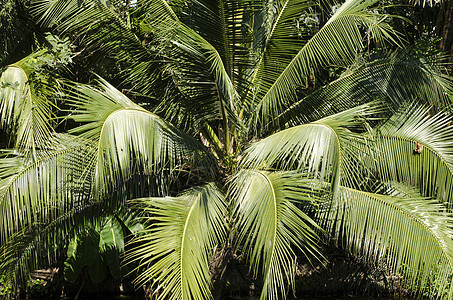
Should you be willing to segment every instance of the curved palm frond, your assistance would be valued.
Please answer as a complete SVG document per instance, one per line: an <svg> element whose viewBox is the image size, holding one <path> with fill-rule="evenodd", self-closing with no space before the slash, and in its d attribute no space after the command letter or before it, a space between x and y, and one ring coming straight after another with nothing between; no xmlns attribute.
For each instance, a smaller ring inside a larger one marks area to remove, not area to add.
<svg viewBox="0 0 453 300"><path fill-rule="evenodd" d="M271 81L271 77L283 72L285 68L297 54L306 41L300 38L296 26L294 26L295 19L299 17L305 10L314 4L304 0L287 0L283 1L267 1L259 13L262 20L260 26L255 25L256 29L254 33L256 36L254 43L254 49L259 55L252 71L247 93L242 102L243 108L257 103L258 99L253 99L260 95L260 90L265 88L260 86L266 84L271 85L266 80Z"/></svg>
<svg viewBox="0 0 453 300"><path fill-rule="evenodd" d="M228 120L237 125L236 117L233 111L237 98L236 93L230 78L224 67L224 63L217 50L197 33L179 21L175 13L166 1L138 1L136 10L132 12L140 28L133 29L121 18L121 14L112 6L95 2L80 3L76 6L81 10L76 14L68 14L65 20L64 15L60 16L57 8L64 5L66 0L48 0L36 3L38 14L54 16L60 22L59 28L83 36L83 43L96 50L105 52L128 66L124 71L125 79L143 93L151 95L161 102L159 109L164 111L172 120L178 120L177 114L182 111L169 108L176 101L180 100L180 104L190 111L194 116L191 121L197 123L201 119L219 119ZM90 28L93 33L85 35L86 28ZM140 35L153 37L145 39ZM182 92L183 98L176 95Z"/></svg>
<svg viewBox="0 0 453 300"><path fill-rule="evenodd" d="M19 153L11 157L0 158L0 205L1 217L0 244L5 244L11 236L23 229L31 230L36 224L49 222L79 203L83 203L87 198L91 190L91 174L94 166L93 161L94 150L90 145L72 138L72 143L58 143L62 141L54 138L54 143L60 146L56 149L37 152L35 158L29 158Z"/></svg>
<svg viewBox="0 0 453 300"><path fill-rule="evenodd" d="M246 84L244 80L244 76L253 65L249 46L253 41L252 31L245 28L254 26L255 18L253 16L259 1L230 0L222 1L217 0L213 1L193 1L185 3L184 14L180 18L181 21L200 35L216 49L222 59L226 73L227 73L236 89L240 90L241 85Z"/></svg>
<svg viewBox="0 0 453 300"><path fill-rule="evenodd" d="M129 252L127 259L131 262L138 262L140 270L145 267L135 280L138 285L152 280L165 286L159 299L209 299L211 295L210 290L209 261L213 254L215 246L226 239L226 231L224 223L224 219L226 212L226 204L223 193L212 183L206 185L192 188L177 197L153 198L136 199L131 201L144 211L143 219L148 227L143 234L135 238L133 250Z"/></svg>
<svg viewBox="0 0 453 300"><path fill-rule="evenodd" d="M440 72L443 66L438 57L434 56L427 59L414 56L411 50L398 50L389 54L375 53L369 58L361 55L356 58L356 62L343 73L340 78L317 90L296 102L278 116L278 124L286 124L293 125L310 122L353 107L379 99L386 102L390 107L397 108L407 99L417 99L421 102L440 108L449 106L448 94L452 89L449 76Z"/></svg>
<svg viewBox="0 0 453 300"><path fill-rule="evenodd" d="M54 117L53 111L56 105L48 99L55 91L49 86L43 85L43 82L38 83L32 80L33 66L39 56L45 53L45 50L41 50L30 55L18 62L7 67L0 77L0 126L9 130L16 136L14 146L20 149L28 149L35 150L36 147L45 145L53 131L51 124Z"/></svg>
<svg viewBox="0 0 453 300"><path fill-rule="evenodd" d="M449 125L452 118L441 113L432 116L428 115L428 110L418 105L411 105L402 109L377 129L377 133L371 146L374 151L373 156L373 167L384 182L399 182L417 187L423 196L436 198L441 202L446 202L451 207L453 199L453 141L453 130Z"/></svg>
<svg viewBox="0 0 453 300"><path fill-rule="evenodd" d="M356 131L364 131L364 118L380 112L382 108L379 104L373 103L356 107L351 109L325 118L318 121L289 128L274 134L252 145L244 151L244 157L242 165L247 168L290 170L296 170L306 172L314 172L321 180L333 182L334 192L341 181L345 184L354 187L360 185L360 173L367 170L361 170L362 161L367 152L366 147L367 140Z"/></svg>
<svg viewBox="0 0 453 300"><path fill-rule="evenodd" d="M234 112L238 96L222 59L218 51L207 41L193 30L181 24L178 26L174 26L171 33L167 33L164 39L166 43L170 43L174 46L167 49L168 53L168 62L176 84L180 89L183 94L187 96L188 105L193 105L199 103L195 108L205 110L205 113L217 112L217 119L223 119L227 118L234 124L238 123L237 118ZM202 115L201 110L197 115Z"/></svg>
<svg viewBox="0 0 453 300"><path fill-rule="evenodd" d="M159 53L163 58L166 66L165 73L170 75L178 91L184 97L174 97L161 100L160 109L165 111L171 119L178 119L177 115L181 110L172 108L176 104L183 107L185 111L193 115L193 123L199 123L221 121L225 134L224 138L227 150L230 148L229 133L230 124L239 129L242 127L235 112L238 96L232 81L231 72L228 71L225 58L221 56L222 52L214 47L201 35L183 23L172 20L162 20L156 23L157 15L151 10L142 22L149 25L145 27L151 33L155 34L155 40L158 44Z"/></svg>
<svg viewBox="0 0 453 300"><path fill-rule="evenodd" d="M89 1L65 0L37 0L33 2L33 13L39 16L38 22L42 23L43 26L50 27L54 26L62 20L68 17L73 15L87 5Z"/></svg>
<svg viewBox="0 0 453 300"><path fill-rule="evenodd" d="M277 299L280 294L285 299L287 283L294 288L294 282L296 255L292 247L293 245L309 258L313 256L317 259L323 259L317 248L318 237L316 231L320 229L315 222L298 207L316 205L318 200L314 196L314 187L311 179L307 179L306 175L294 173L273 173L249 170L243 170L236 174L232 181L229 194L233 200L233 217L237 219L238 232L237 247L242 244L256 276L261 268L264 279L264 285L260 299Z"/></svg>
<svg viewBox="0 0 453 300"><path fill-rule="evenodd" d="M123 183L130 179L132 175L138 173L150 180L154 180L157 186L155 191L147 191L153 194L162 194L166 189L170 176L186 167L200 168L201 172L212 172L215 168L215 163L202 144L178 130L157 116L147 111L134 103L104 80L100 79L100 89L87 86L76 87L76 92L71 97L71 103L77 110L69 117L78 122L87 123L70 131L94 142L97 148L95 183L95 189L96 197L101 197L116 189L124 188ZM146 177L150 174L153 178Z"/></svg>
<svg viewBox="0 0 453 300"><path fill-rule="evenodd" d="M311 71L327 65L344 65L351 62L356 53L360 52L363 38L361 28L363 26L368 29L371 38L378 40L395 40L397 33L385 22L386 16L370 13L369 7L378 1L372 0L368 1L358 0L347 0L328 21L300 50L282 72L274 73L271 67L259 81L258 93L258 112L257 121L260 127L266 128L267 124L275 121L277 116L287 108L295 101L296 89L305 83Z"/></svg>
<svg viewBox="0 0 453 300"><path fill-rule="evenodd" d="M65 250L70 239L78 233L85 231L88 224L95 224L106 212L104 207L98 203L91 201L76 201L68 204L66 211L60 211L53 219L38 220L29 227L23 227L8 238L7 242L1 244L0 249L0 270L5 280L15 286L23 284L28 280L31 273L41 268L51 266L59 261Z"/></svg>
<svg viewBox="0 0 453 300"><path fill-rule="evenodd" d="M161 65L156 59L157 52L152 47L148 47L143 36L141 36L141 29L133 30L129 14L139 13L142 2L130 8L130 12L126 14L124 10L125 4L118 2L85 0L81 1L63 0L37 0L32 2L32 12L44 26L52 26L62 34L69 34L79 39L80 43L84 47L82 51L90 56L94 53L100 54L93 59L102 60L115 59L118 65L124 66L121 75L129 85L139 88L141 93L156 96L154 86L159 85L160 87L171 84L158 76L162 70ZM164 1L151 1L156 4L152 8L160 17L171 18L173 12Z"/></svg>
<svg viewBox="0 0 453 300"><path fill-rule="evenodd" d="M346 248L360 256L369 262L383 268L388 272L401 274L406 282L412 289L421 293L427 292L433 297L450 299L453 294L453 286L451 282L453 275L453 215L446 211L446 207L437 201L424 198L412 198L387 196L369 193L344 187L341 186L339 199L332 208L331 213L333 228L330 228L335 238L339 238Z"/></svg>

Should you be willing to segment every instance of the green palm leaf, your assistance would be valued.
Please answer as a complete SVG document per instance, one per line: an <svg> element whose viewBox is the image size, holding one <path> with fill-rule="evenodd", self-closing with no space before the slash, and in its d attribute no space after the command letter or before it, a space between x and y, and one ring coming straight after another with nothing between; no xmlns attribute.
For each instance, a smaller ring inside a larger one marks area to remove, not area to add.
<svg viewBox="0 0 453 300"><path fill-rule="evenodd" d="M72 138L72 143L59 143L59 147L55 149L37 152L35 158L31 159L19 153L13 156L4 157L0 159L0 207L1 217L0 244L5 244L11 236L24 229L30 229L41 222L45 223L56 218L78 203L83 203L91 189L91 174L93 166L93 149L87 144ZM53 139L56 145L59 139Z"/></svg>
<svg viewBox="0 0 453 300"><path fill-rule="evenodd" d="M287 284L294 286L294 279L296 255L291 246L297 247L306 257L315 256L318 260L321 256L317 249L316 242L318 238L315 230L319 229L313 220L298 207L312 205L316 200L313 196L312 179L307 179L304 175L285 173L272 173L260 171L244 170L236 174L231 184L230 195L234 202L233 215L237 220L238 232L237 244L242 245L256 275L261 268L264 279L264 285L260 299L277 299L279 294L285 299Z"/></svg>
<svg viewBox="0 0 453 300"><path fill-rule="evenodd" d="M356 132L364 130L364 118L379 112L382 108L376 103L356 107L352 109L327 117L318 121L289 128L276 133L252 145L244 151L243 166L249 168L289 170L295 170L307 172L313 172L322 180L334 183L332 188L336 189L341 179L347 186L358 186L360 182L360 174L367 170L361 170L362 161L367 152L366 139Z"/></svg>
<svg viewBox="0 0 453 300"><path fill-rule="evenodd" d="M171 175L187 166L199 167L202 172L211 172L216 168L213 159L206 151L203 145L187 135L181 132L157 116L147 111L134 103L104 80L100 79L100 89L87 86L80 86L76 88L78 93L73 94L70 102L77 109L70 117L77 122L86 123L70 131L92 141L97 149L95 183L95 189L96 197L101 197L116 189L120 190L126 188L123 184L135 174L141 174L148 179L156 182L156 190L147 192L155 195L164 193Z"/></svg>
<svg viewBox="0 0 453 300"><path fill-rule="evenodd" d="M74 236L86 234L87 230L92 230L102 220L106 217L106 208L98 202L90 201L89 196L83 201L75 201L67 203L65 210L60 210L57 216L51 219L37 219L32 227L23 227L13 235L9 237L8 241L0 245L0 272L8 282L16 286L24 284L29 280L31 273L39 269L53 266L61 262L61 258L66 254L68 245Z"/></svg>
<svg viewBox="0 0 453 300"><path fill-rule="evenodd" d="M172 119L177 119L176 115L182 110L176 110L172 107L176 104L183 107L186 112L193 115L193 122L217 122L221 120L225 134L224 138L227 150L230 148L229 133L230 124L241 129L241 125L235 112L235 107L238 100L238 96L224 60L219 51L198 33L183 23L172 20L160 20L154 12L150 12L143 21L147 25L148 32L156 35L160 55L162 55L166 65L166 73L170 75L178 91L184 97L174 97L161 100L161 109Z"/></svg>
<svg viewBox="0 0 453 300"><path fill-rule="evenodd" d="M219 0L211 0L209 1L196 1L186 2L184 9L185 14L181 15L180 20L189 27L200 35L216 49L223 62L226 72L236 88L240 85L244 74L251 66L250 51L248 47L252 41L252 34L251 30L244 30L244 26L253 26L255 21L252 16L255 12L257 1L230 0L217 1Z"/></svg>
<svg viewBox="0 0 453 300"><path fill-rule="evenodd" d="M208 299L212 296L210 292L209 259L213 256L215 246L226 239L224 220L226 209L226 204L222 192L213 184L208 184L203 186L195 187L177 197L151 198L132 200L145 214L142 219L149 225L144 234L135 238L134 247L129 253L128 260L139 263L139 269L147 267L135 280L138 285L151 280L155 280L165 288L158 299Z"/></svg>
<svg viewBox="0 0 453 300"><path fill-rule="evenodd" d="M64 13L58 9L66 4L66 0L46 0L35 3L37 15L41 15L44 21L48 18L59 25L60 29L85 36L83 41L91 49L104 52L128 66L123 73L127 81L144 93L151 95L161 102L160 107L171 120L177 121L180 110L170 109L176 101L194 115L190 122L197 123L201 119L205 120L220 119L224 120L224 127L227 128L228 119L234 124L239 125L233 112L237 96L230 77L226 71L222 59L217 50L196 32L179 21L171 7L164 1L139 1L133 14L140 27L134 31L121 16L120 12L111 5L87 1L87 3L70 3L75 8L81 10L76 14ZM153 37L149 45L141 35ZM88 26L94 34L86 34L85 30ZM164 78L158 73L164 73Z"/></svg>
<svg viewBox="0 0 453 300"><path fill-rule="evenodd" d="M373 158L375 162L373 167L378 173L380 178L386 182L399 182L417 187L423 196L436 198L440 201L452 204L453 178L453 162L452 158L453 150L453 129L449 126L451 118L441 113L429 117L427 109L417 105L412 105L402 109L385 123L377 129L377 135L373 143L374 151Z"/></svg>
<svg viewBox="0 0 453 300"><path fill-rule="evenodd" d="M86 0L82 1L62 0L38 0L32 2L32 11L42 25L55 27L61 34L70 34L79 38L80 43L84 45L84 51L96 54L96 63L103 62L107 59L115 59L120 65L124 66L124 72L120 75L132 86L140 88L140 93L152 94L153 83L157 81L161 85L169 84L159 79L160 65L156 60L156 51L147 46L140 30L132 30L130 14L125 17L125 4L118 2ZM172 9L163 1L152 1L159 4L152 7L160 17L168 16ZM139 11L131 8L132 15ZM142 6L142 0L138 6Z"/></svg>
<svg viewBox="0 0 453 300"><path fill-rule="evenodd" d="M254 42L256 50L254 49L259 55L251 76L249 89L247 94L243 101L247 101L242 105L255 104L257 100L252 99L258 95L263 96L261 89L267 84L270 86L266 80L281 73L303 46L306 41L300 38L297 29L294 25L295 20L308 8L314 5L305 0L286 0L284 1L267 1L259 12L256 22L261 18L262 22L255 31L256 39Z"/></svg>
<svg viewBox="0 0 453 300"><path fill-rule="evenodd" d="M259 100L258 109L258 121L263 128L294 102L296 89L300 86L304 85L311 71L323 66L334 65L344 65L350 63L356 54L361 50L363 37L360 30L361 26L367 28L371 38L379 40L394 40L396 33L385 21L386 15L376 15L369 12L369 7L378 1L349 0L345 2L320 30L304 45L283 71L274 73L271 67L267 72L269 74L264 76L259 81L260 85L258 88L260 96L255 98Z"/></svg>
<svg viewBox="0 0 453 300"><path fill-rule="evenodd" d="M22 149L30 149L34 150L39 145L43 146L50 136L53 131L52 124L52 120L54 116L53 111L55 104L49 100L50 96L55 92L53 88L44 85L37 86L37 82L33 81L31 77L34 70L33 66L39 56L45 53L45 49L34 53L30 55L18 62L7 67L0 77L0 127L8 129L15 135L15 140L14 147Z"/></svg>
<svg viewBox="0 0 453 300"><path fill-rule="evenodd" d="M388 272L402 274L404 279L411 288L421 293L428 292L433 297L449 299L453 296L453 287L450 282L453 275L453 241L452 214L446 212L446 207L436 201L420 198L412 198L385 196L347 188L341 186L339 200L331 211L332 223L336 226L331 229L335 236L351 251L361 256L370 263L383 268Z"/></svg>
<svg viewBox="0 0 453 300"><path fill-rule="evenodd" d="M417 99L421 102L429 104L435 107L449 107L448 93L452 90L449 76L440 72L443 66L439 61L440 57L433 56L425 59L414 56L412 50L403 51L399 50L389 54L375 53L370 57L363 55L357 56L356 62L352 65L336 80L310 94L296 102L278 116L278 124L286 124L293 125L310 122L341 111L349 109L354 106L380 99L393 108L398 108L404 99Z"/></svg>

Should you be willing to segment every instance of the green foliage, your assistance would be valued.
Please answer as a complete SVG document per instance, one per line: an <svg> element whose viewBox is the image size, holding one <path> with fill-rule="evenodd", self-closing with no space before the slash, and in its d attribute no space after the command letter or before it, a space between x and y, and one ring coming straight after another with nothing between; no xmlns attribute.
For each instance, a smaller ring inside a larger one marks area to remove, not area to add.
<svg viewBox="0 0 453 300"><path fill-rule="evenodd" d="M307 206L319 200L314 197L312 181L305 176L297 173L272 173L248 170L244 170L237 173L232 183L231 194L233 201L233 214L237 221L238 238L236 245L244 245L244 250L251 264L252 271L257 275L261 267L264 280L264 286L261 295L261 299L278 299L280 294L285 299L286 291L286 282L294 288L295 256L294 247L308 256L322 257L317 249L318 236L315 230L320 229L314 221L298 207Z"/></svg>
<svg viewBox="0 0 453 300"><path fill-rule="evenodd" d="M105 279L108 269L113 279L120 280L122 276L119 257L124 251L124 235L122 227L118 220L114 217L105 217L102 222L93 228L90 227L83 232L73 237L69 242L67 250L66 259L64 263L64 275L66 280L74 282L78 279L82 271L86 268L91 279L95 283L100 282Z"/></svg>
<svg viewBox="0 0 453 300"><path fill-rule="evenodd" d="M0 69L16 61L31 53L35 44L35 38L34 33L36 25L32 21L32 17L29 12L25 1L17 0L0 0L0 39L2 42L2 46L0 49Z"/></svg>
<svg viewBox="0 0 453 300"><path fill-rule="evenodd" d="M262 299L283 299L294 284L298 256L323 261L318 245L328 240L388 272L400 274L409 288L420 295L451 299L453 270L452 219L453 134L450 123L452 80L444 71L448 66L431 46L421 43L407 47L395 26L394 7L376 0L348 0L332 7L324 1L288 0L251 1L233 0L173 1L157 0L117 1L34 0L31 12L39 23L53 33L45 36L47 46L7 66L0 76L0 125L11 146L0 159L0 273L4 281L17 286L33 269L60 263L66 280L75 282L85 270L93 282L100 282L108 275L120 281L125 272L120 266L123 254L137 284L160 289L159 299L212 299L210 269L216 250L229 244L246 257L253 275L263 277ZM7 2L0 14L0 24L16 19L14 1ZM79 80L95 77L87 84ZM8 54L0 54L1 64ZM96 69L102 77L89 73Z"/></svg>
<svg viewBox="0 0 453 300"><path fill-rule="evenodd" d="M207 299L211 297L209 271L209 261L212 257L216 245L224 241L226 237L226 231L223 223L226 210L224 195L213 183L202 186L196 187L186 191L178 197L152 198L137 199L132 202L143 211L143 219L147 227L145 232L137 237L134 242L136 244L129 254L129 260L139 262L139 268L141 272L135 280L139 283L143 283L152 278L166 287L159 298L180 299Z"/></svg>

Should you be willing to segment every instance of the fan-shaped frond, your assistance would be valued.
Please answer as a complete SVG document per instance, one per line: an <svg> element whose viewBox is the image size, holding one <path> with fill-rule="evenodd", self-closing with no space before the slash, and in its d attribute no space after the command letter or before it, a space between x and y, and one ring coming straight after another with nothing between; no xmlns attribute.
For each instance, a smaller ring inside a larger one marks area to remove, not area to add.
<svg viewBox="0 0 453 300"><path fill-rule="evenodd" d="M371 38L379 40L394 39L396 32L385 22L386 16L373 14L369 10L369 6L374 4L378 1L349 0L344 3L328 21L300 50L283 71L274 73L271 67L259 81L258 94L256 98L259 102L258 109L258 121L261 127L266 127L269 122L275 121L278 115L295 102L296 88L305 84L311 71L323 66L334 65L344 65L351 62L355 55L361 50L363 37L361 27L367 28Z"/></svg>
<svg viewBox="0 0 453 300"><path fill-rule="evenodd" d="M33 70L33 65L36 61L36 58L44 53L44 50L32 54L18 62L7 67L0 77L0 126L9 129L15 136L15 147L22 149L35 149L38 145L43 146L50 136L53 131L52 124L54 104L49 99L54 90L48 86L43 86L43 83L38 87L36 82L30 79Z"/></svg>
<svg viewBox="0 0 453 300"><path fill-rule="evenodd" d="M314 256L319 260L321 256L317 249L316 242L318 238L315 230L319 229L313 220L299 208L303 206L316 205L313 190L312 180L303 175L287 173L272 173L260 171L243 170L236 174L231 184L230 195L234 202L233 215L237 219L238 233L237 245L242 245L256 275L261 268L264 279L264 286L260 299L277 299L280 294L284 299L287 284L294 285L294 279L296 255L291 246L296 247L308 257Z"/></svg>
<svg viewBox="0 0 453 300"><path fill-rule="evenodd" d="M427 292L434 297L450 299L453 294L453 286L451 282L453 274L453 216L446 211L446 207L436 201L422 198L414 198L394 197L368 193L362 191L341 187L339 199L331 211L332 221L335 226L332 230L333 234L350 250L359 255L369 262L385 269L389 272L402 274L404 279L412 289L421 293Z"/></svg>
<svg viewBox="0 0 453 300"><path fill-rule="evenodd" d="M377 135L372 145L374 151L373 158L375 163L373 167L378 172L378 176L384 181L390 182L394 181L412 185L418 188L424 197L433 197L443 202L447 202L451 208L453 197L453 141L453 129L449 126L451 118L441 113L429 117L427 109L417 105L412 105L402 109L391 118L377 130Z"/></svg>
<svg viewBox="0 0 453 300"><path fill-rule="evenodd" d="M143 219L148 227L144 233L135 238L133 250L129 251L128 260L140 263L138 268L145 267L144 271L140 273L136 279L136 283L140 284L152 280L164 287L159 299L209 299L211 295L210 290L209 261L214 252L214 247L219 243L225 240L226 236L224 221L226 210L226 204L223 193L213 184L208 184L203 186L195 187L177 197L151 198L132 200L144 213Z"/></svg>

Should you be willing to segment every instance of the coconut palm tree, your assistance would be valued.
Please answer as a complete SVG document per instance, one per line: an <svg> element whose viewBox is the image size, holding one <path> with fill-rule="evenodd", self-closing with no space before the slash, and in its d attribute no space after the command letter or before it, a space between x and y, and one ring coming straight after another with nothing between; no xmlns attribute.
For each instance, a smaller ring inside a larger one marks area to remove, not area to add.
<svg viewBox="0 0 453 300"><path fill-rule="evenodd" d="M104 229L106 213L120 221L119 212L126 210L140 211L144 229L136 235L126 256L128 262L138 264L136 284L152 283L162 288L159 299L208 299L212 297L209 268L215 250L228 244L242 252L249 262L252 273L263 278L262 299L285 297L288 285L293 286L298 255L323 261L318 245L323 238L362 257L366 262L402 276L409 289L435 297L452 298L453 252L452 234L453 136L449 118L451 79L444 74L440 58L416 56L400 39L377 0L349 0L335 7L308 0L258 1L107 1L35 0L32 10L41 24L72 38L80 45L87 61L104 74L119 71L123 87L137 91L129 97L99 76L91 85L43 78L30 68L41 52L9 66L1 75L0 106L1 123L10 136L11 148L0 161L0 186L2 271L16 279L37 267L44 256L48 262L55 262L66 247L89 224ZM64 118L55 118L57 106L64 106ZM65 120L64 132L51 122ZM113 70L103 67L106 60L115 62Z"/></svg>

